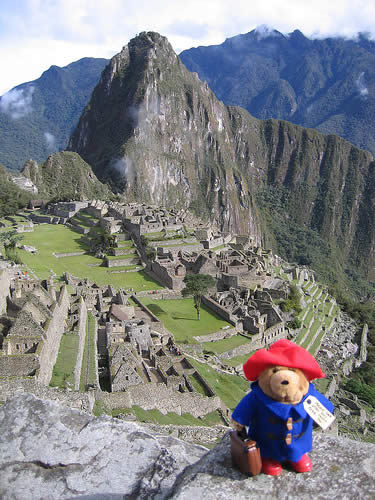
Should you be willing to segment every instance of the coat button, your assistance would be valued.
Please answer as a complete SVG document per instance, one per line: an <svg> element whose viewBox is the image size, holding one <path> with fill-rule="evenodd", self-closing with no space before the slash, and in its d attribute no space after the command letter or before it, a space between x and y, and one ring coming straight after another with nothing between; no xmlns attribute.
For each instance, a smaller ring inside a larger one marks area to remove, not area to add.
<svg viewBox="0 0 375 500"><path fill-rule="evenodd" d="M293 420L292 418L288 418L286 425L286 426L288 430L292 430L293 426Z"/></svg>

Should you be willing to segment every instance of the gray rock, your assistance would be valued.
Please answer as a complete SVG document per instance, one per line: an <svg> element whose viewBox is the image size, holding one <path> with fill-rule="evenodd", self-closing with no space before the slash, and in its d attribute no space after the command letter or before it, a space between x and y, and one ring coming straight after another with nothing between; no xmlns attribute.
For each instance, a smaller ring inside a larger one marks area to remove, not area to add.
<svg viewBox="0 0 375 500"><path fill-rule="evenodd" d="M254 478L247 478L231 467L228 435L214 448L210 450L163 435L132 423L105 417L96 418L84 413L61 406L54 402L40 400L29 394L22 394L8 401L0 410L0 499L5 500L68 499L83 498L93 500L139 499L232 499L336 499L375 499L375 446L336 437L326 433L317 432L314 437L314 451L310 454L315 467L309 474L300 474L286 469L276 478L261 474Z"/></svg>
<svg viewBox="0 0 375 500"><path fill-rule="evenodd" d="M313 463L313 469L310 473L298 474L290 469L285 468L280 476L274 477L261 474L253 478L247 478L231 467L229 435L224 438L221 443L208 453L197 463L187 468L177 480L173 488L173 493L170 498L182 500L202 497L206 500L217 499L246 500L252 499L303 500L310 499L349 500L357 498L366 499L375 499L375 445L351 441L321 432L316 432L314 436L314 450L309 454Z"/></svg>
<svg viewBox="0 0 375 500"><path fill-rule="evenodd" d="M87 414L60 406L54 402L40 400L29 394L23 394L8 401L0 410L0 499L5 500L12 499L21 500L74 498L83 495L100 498L123 498L145 498L164 497L178 475L185 467L198 460L207 450L202 447L188 444L168 436L154 435L135 424L106 417L95 418Z"/></svg>

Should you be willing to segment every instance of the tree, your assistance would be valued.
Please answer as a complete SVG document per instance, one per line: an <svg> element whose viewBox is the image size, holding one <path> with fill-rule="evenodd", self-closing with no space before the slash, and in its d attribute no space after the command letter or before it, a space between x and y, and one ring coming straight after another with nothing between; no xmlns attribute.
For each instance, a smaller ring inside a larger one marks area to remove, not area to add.
<svg viewBox="0 0 375 500"><path fill-rule="evenodd" d="M10 248L14 249L15 248L17 243L23 239L23 235L19 235L14 229L12 229L0 233L0 244L3 244L5 248Z"/></svg>
<svg viewBox="0 0 375 500"><path fill-rule="evenodd" d="M200 320L200 312L201 302L202 296L208 293L208 289L215 286L216 282L214 278L210 275L202 274L197 274L193 275L186 275L184 279L185 287L181 292L182 297L193 296L194 302L194 306L197 311L197 319Z"/></svg>
<svg viewBox="0 0 375 500"><path fill-rule="evenodd" d="M100 255L109 253L111 249L116 246L116 237L108 231L104 230L95 234L91 241L90 247L92 253L96 255Z"/></svg>

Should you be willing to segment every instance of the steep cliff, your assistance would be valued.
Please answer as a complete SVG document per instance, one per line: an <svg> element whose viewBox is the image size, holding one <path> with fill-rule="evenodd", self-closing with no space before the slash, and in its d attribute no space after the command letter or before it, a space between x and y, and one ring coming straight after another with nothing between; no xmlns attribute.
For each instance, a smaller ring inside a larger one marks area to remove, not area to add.
<svg viewBox="0 0 375 500"><path fill-rule="evenodd" d="M258 121L242 108L225 106L196 75L187 71L164 37L152 32L139 34L107 66L70 140L69 148L77 152L91 165L100 179L109 180L129 198L170 206L189 207L219 223L222 229L251 233L258 238L267 236L277 240L277 224L291 221L299 227L313 231L315 237L339 250L339 261L354 265L370 276L375 263L374 253L375 237L373 191L374 162L371 154L358 149L339 137L329 136L282 121L272 120ZM273 219L271 225L266 217L271 211ZM272 210L276 204L280 210L276 215ZM302 252L310 245L308 240Z"/></svg>

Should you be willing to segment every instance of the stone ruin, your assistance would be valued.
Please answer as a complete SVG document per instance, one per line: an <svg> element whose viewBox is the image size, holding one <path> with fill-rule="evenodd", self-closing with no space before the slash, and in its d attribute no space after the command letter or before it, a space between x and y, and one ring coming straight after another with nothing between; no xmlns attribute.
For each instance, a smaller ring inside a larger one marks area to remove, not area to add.
<svg viewBox="0 0 375 500"><path fill-rule="evenodd" d="M0 362L0 377L32 377L43 384L48 385L57 356L61 338L64 331L66 319L69 307L69 298L65 285L57 290L50 283L46 283L44 288L39 281L23 278L10 282L6 300L5 317L2 318L7 327L2 330L1 339Z"/></svg>

